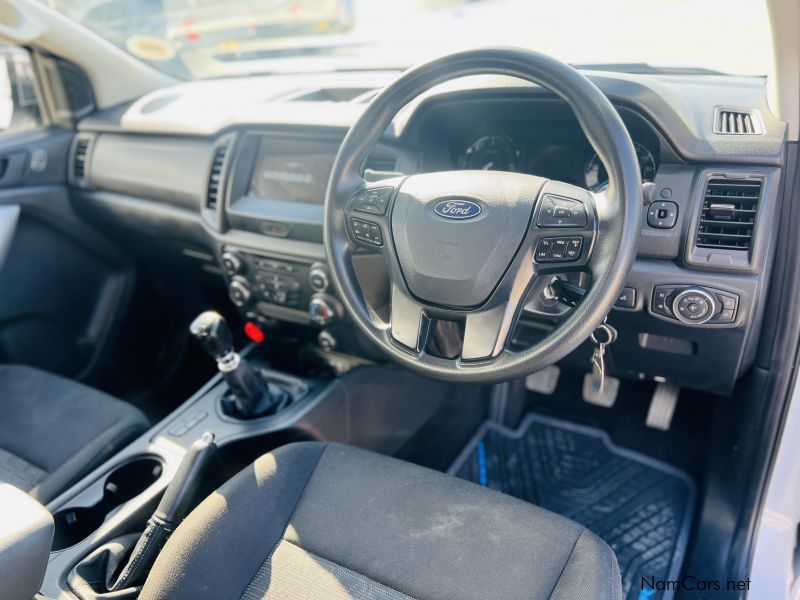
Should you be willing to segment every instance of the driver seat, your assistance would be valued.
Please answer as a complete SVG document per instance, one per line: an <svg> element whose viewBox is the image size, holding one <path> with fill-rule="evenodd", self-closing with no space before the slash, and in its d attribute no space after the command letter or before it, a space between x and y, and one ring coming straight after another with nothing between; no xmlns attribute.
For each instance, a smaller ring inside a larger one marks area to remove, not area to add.
<svg viewBox="0 0 800 600"><path fill-rule="evenodd" d="M621 598L620 574L614 553L602 540L577 523L515 498L418 466L348 446L313 442L286 445L257 460L204 500L177 529L160 554L139 596L143 600L212 599L279 600L396 600L577 599L611 600Z"/></svg>

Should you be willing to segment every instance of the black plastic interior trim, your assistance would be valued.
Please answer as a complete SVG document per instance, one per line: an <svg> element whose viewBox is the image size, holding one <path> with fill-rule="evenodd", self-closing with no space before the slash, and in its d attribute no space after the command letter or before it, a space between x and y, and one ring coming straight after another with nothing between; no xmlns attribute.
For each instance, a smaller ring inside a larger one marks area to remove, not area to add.
<svg viewBox="0 0 800 600"><path fill-rule="evenodd" d="M746 503L741 515L733 543L734 550L729 568L733 577L746 577L750 570L760 516L790 401L794 382L797 376L797 363L800 351L800 290L800 239L795 233L800 227L800 208L797 201L797 194L800 189L800 146L795 142L787 143L787 154L780 206L778 244L773 274L768 294L765 322L756 361L767 376L761 393L752 399L755 411L761 414L760 422L754 427L756 453Z"/></svg>

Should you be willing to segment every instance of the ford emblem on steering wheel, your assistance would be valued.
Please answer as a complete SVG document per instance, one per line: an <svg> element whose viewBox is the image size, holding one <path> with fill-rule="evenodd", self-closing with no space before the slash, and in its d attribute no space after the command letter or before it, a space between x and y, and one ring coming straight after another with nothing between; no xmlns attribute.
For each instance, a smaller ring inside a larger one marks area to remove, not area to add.
<svg viewBox="0 0 800 600"><path fill-rule="evenodd" d="M470 219L478 216L482 210L480 205L474 202L468 200L452 199L440 201L434 205L433 209L436 214L447 219L456 219L461 220Z"/></svg>

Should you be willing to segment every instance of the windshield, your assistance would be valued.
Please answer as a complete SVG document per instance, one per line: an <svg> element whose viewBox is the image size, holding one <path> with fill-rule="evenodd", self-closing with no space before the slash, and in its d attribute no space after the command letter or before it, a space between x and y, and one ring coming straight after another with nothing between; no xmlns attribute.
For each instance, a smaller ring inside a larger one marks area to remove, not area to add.
<svg viewBox="0 0 800 600"><path fill-rule="evenodd" d="M770 29L764 0L47 0L41 0L140 59L181 78L190 79L241 75L253 73L402 68L454 50L486 45L517 45L543 52L575 65L632 72L766 74L771 57Z"/></svg>

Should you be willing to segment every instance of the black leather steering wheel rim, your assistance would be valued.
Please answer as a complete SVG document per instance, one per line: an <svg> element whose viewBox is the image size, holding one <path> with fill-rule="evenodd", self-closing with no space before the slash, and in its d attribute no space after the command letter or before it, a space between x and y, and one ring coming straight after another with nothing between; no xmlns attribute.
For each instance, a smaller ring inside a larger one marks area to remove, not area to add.
<svg viewBox="0 0 800 600"><path fill-rule="evenodd" d="M333 166L325 199L325 249L331 269L332 282L349 315L368 338L397 362L424 375L447 380L482 382L500 381L523 377L555 363L586 340L607 315L621 291L636 254L641 223L641 181L636 153L627 130L613 105L594 84L573 68L555 59L530 50L500 47L471 50L450 55L411 69L376 96L345 137ZM441 358L397 344L389 324L380 324L363 298L352 266L351 257L357 246L349 235L345 210L355 193L365 185L360 173L369 154L399 111L418 96L434 86L459 77L480 74L506 75L524 79L547 89L561 98L572 108L584 133L608 172L609 186L602 194L592 194L597 223L588 267L592 275L592 283L581 303L546 337L528 349L513 352L504 347L501 352L484 360L469 361Z"/></svg>

